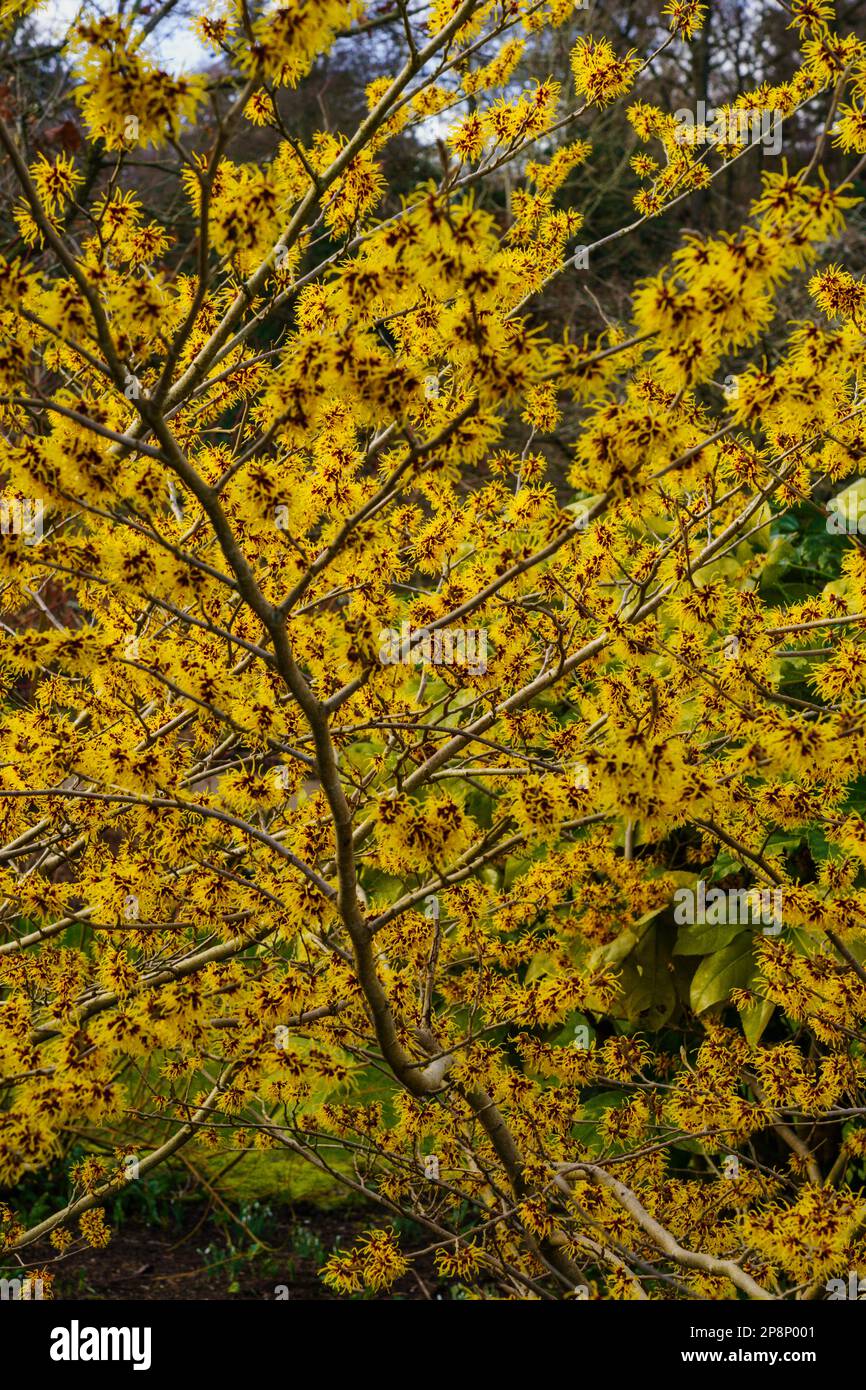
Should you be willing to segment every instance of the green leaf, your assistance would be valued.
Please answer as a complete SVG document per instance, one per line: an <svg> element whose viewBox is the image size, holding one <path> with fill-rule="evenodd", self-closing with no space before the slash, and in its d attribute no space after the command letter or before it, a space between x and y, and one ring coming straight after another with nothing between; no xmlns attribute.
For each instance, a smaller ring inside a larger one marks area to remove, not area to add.
<svg viewBox="0 0 866 1390"><path fill-rule="evenodd" d="M599 1132L599 1122L606 1111L612 1108L618 1108L627 1102L628 1098L622 1091L606 1091L589 1098L580 1105L581 1119L573 1127L572 1133L579 1144L594 1153L600 1153L606 1146L606 1141Z"/></svg>
<svg viewBox="0 0 866 1390"><path fill-rule="evenodd" d="M693 979L690 994L691 1008L698 1014L727 999L733 989L746 987L753 976L755 968L753 949L754 933L745 930L726 946L701 961Z"/></svg>
<svg viewBox="0 0 866 1390"><path fill-rule="evenodd" d="M605 946L596 948L590 956L590 968L595 969L606 966L620 966L636 949L644 938L654 930L653 925L656 919L668 911L668 903L661 907L651 909L619 934L616 939Z"/></svg>
<svg viewBox="0 0 866 1390"><path fill-rule="evenodd" d="M706 955L717 952L732 942L741 931L741 925L736 923L705 924L684 925L680 928L673 954L682 956L699 955Z"/></svg>
<svg viewBox="0 0 866 1390"><path fill-rule="evenodd" d="M741 563L733 557L710 560L708 563L693 572L693 577L698 587L703 587L721 579L736 583L742 574Z"/></svg>
<svg viewBox="0 0 866 1390"><path fill-rule="evenodd" d="M671 956L672 927L667 922L659 921L646 933L633 957L640 973L645 999L638 1011L642 1022L647 1026L656 1029L661 1027L668 1021L676 1006L676 987L670 966Z"/></svg>
<svg viewBox="0 0 866 1390"><path fill-rule="evenodd" d="M532 956L527 969L525 979L528 983L544 975L555 975L559 967L554 957L548 953L540 952Z"/></svg>
<svg viewBox="0 0 866 1390"><path fill-rule="evenodd" d="M642 936L639 942L635 941L632 933L627 933L632 939L631 951L617 963L619 991L616 1007L616 1015L630 1024L638 1024L653 1029L663 1027L678 1003L674 976L671 969L673 929L664 919L638 926Z"/></svg>
<svg viewBox="0 0 866 1390"><path fill-rule="evenodd" d="M769 1000L758 1000L753 1004L741 1012L740 1017L743 1032L748 1042L753 1046L757 1044L770 1021L776 1008L775 1004Z"/></svg>
<svg viewBox="0 0 866 1390"><path fill-rule="evenodd" d="M830 499L827 505L832 518L838 522L840 532L850 531L863 533L863 514L866 503L866 480L860 478Z"/></svg>
<svg viewBox="0 0 866 1390"><path fill-rule="evenodd" d="M550 1040L554 1046L574 1045L577 1026L583 1026L587 1030L589 1045L594 1045L596 1038L596 1029L590 1022L588 1015L580 1011L575 1011L569 1015L563 1026Z"/></svg>
<svg viewBox="0 0 866 1390"><path fill-rule="evenodd" d="M728 849L724 848L719 851L714 862L711 873L711 877L714 882L733 873L738 873L743 867L742 860L734 855Z"/></svg>
<svg viewBox="0 0 866 1390"><path fill-rule="evenodd" d="M831 847L823 827L819 826L805 828L805 838L809 847L812 857L816 864L820 864L831 856Z"/></svg>
<svg viewBox="0 0 866 1390"><path fill-rule="evenodd" d="M778 583L782 578L786 569L796 557L796 553L789 540L777 537L770 544L767 561L763 569L761 577L762 587L771 586Z"/></svg>
<svg viewBox="0 0 866 1390"><path fill-rule="evenodd" d="M638 937L630 930L625 930L612 942L605 946L597 948L592 952L589 961L590 969L596 969L606 966L618 966L630 955L638 943Z"/></svg>
<svg viewBox="0 0 866 1390"><path fill-rule="evenodd" d="M650 1005L651 997L646 985L641 978L636 962L630 955L620 965L617 971L618 992L613 1012L617 1018L624 1019L632 1024L637 1020L642 1010Z"/></svg>

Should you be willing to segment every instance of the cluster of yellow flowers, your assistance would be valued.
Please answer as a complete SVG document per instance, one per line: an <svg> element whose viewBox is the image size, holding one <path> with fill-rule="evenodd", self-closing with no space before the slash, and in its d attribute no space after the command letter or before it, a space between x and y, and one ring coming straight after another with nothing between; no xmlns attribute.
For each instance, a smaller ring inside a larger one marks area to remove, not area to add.
<svg viewBox="0 0 866 1390"><path fill-rule="evenodd" d="M343 1143L383 1201L436 1224L439 1273L474 1288L574 1291L579 1266L608 1297L760 1294L827 1277L864 1254L862 1200L845 1178L863 1152L866 700L866 562L855 534L839 541L833 575L787 587L798 508L824 514L828 483L856 482L865 454L866 285L836 262L855 191L815 162L766 172L742 228L684 238L603 331L582 338L528 316L539 294L571 274L584 220L572 176L593 158L592 117L626 102L632 156L640 220L711 184L742 148L680 143L673 115L642 100L641 60L604 37L577 37L567 73L520 82L534 34L573 20L573 4L435 0L423 29L399 6L407 66L364 90L358 132L286 138L278 88L299 83L335 40L369 18L364 5L287 0L252 19L234 2L196 22L239 81L216 147L193 125L212 79L163 72L131 20L84 20L69 37L84 125L130 176L82 194L83 167L67 154L19 164L21 254L0 263L0 465L5 519L39 498L38 523L1 528L4 718L0 735L0 1184L66 1157L71 1133L108 1134L115 1161L80 1163L51 1237L59 1255L108 1242L102 1201L121 1188L124 1147L140 1118L143 1151L173 1127L203 1146L288 1147L317 1163L317 1145ZM725 111L794 110L837 92L836 158L865 152L866 47L836 30L825 0L793 0L800 63L789 82L732 98ZM339 1293L387 1290L408 1268L394 1232L377 1229L328 1260L324 1278ZM174 245L175 227L131 187L135 146L178 152L178 204L198 227L198 264ZM388 140L428 123L438 139L443 172L392 198L385 177ZM675 894L780 893L783 922L673 916ZM673 42L692 41L706 15L696 0L674 0L661 11ZM478 194L476 184L506 164L516 176L503 212ZM780 297L798 288L815 319L778 328ZM682 1264L652 1237L655 1222L706 1260ZM238 134L273 135L267 160L245 161ZM2 1211L5 1245L25 1248L33 1235ZM812 1138L820 1116L837 1135L835 1151Z"/></svg>

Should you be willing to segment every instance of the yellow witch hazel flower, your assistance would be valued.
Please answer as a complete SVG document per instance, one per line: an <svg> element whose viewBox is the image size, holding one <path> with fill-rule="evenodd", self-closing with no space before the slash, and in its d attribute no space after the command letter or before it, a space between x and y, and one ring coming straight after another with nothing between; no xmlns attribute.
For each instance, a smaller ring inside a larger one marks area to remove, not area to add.
<svg viewBox="0 0 866 1390"><path fill-rule="evenodd" d="M82 20L74 30L73 48L76 58L75 70L80 80L76 95L83 116L94 137L100 138L111 151L141 145L162 146L170 135L177 136L182 123L193 119L203 98L204 80L199 76L175 77L141 54L123 21L111 16L95 20Z"/></svg>
<svg viewBox="0 0 866 1390"><path fill-rule="evenodd" d="M329 48L339 32L364 15L365 6L362 0L282 0L257 19L252 24L253 41L241 57L246 71L261 70L279 86L295 86L308 71L317 56Z"/></svg>
<svg viewBox="0 0 866 1390"><path fill-rule="evenodd" d="M638 60L632 51L623 58L618 57L611 43L605 38L597 40L590 36L583 36L577 43L571 54L571 65L577 93L585 97L588 103L603 106L630 91L638 66Z"/></svg>
<svg viewBox="0 0 866 1390"><path fill-rule="evenodd" d="M863 1187L866 990L866 410L866 290L857 251L866 61L855 19L821 0L794 0L778 23L745 6L743 39L724 33L698 0L666 0L615 36L599 6L567 0L213 0L194 20L194 59L172 4L81 10L57 53L22 53L22 6L0 20L14 81L0 82L0 144L6 200L0 292L0 1239L9 1268L30 1269L32 1246L49 1234L58 1275L99 1261L138 1161L222 1180L253 1149L266 1180L281 1150L360 1201L352 1239L319 1262L334 1297L437 1292L462 1299L820 1301L866 1262ZM677 73L707 68L719 120L682 121ZM768 112L785 146L751 138ZM368 1198L397 1224L369 1227Z"/></svg>
<svg viewBox="0 0 866 1390"><path fill-rule="evenodd" d="M691 41L702 28L706 19L708 7L697 0L669 0L668 4L662 9L662 14L668 17L671 30L677 34L686 42Z"/></svg>

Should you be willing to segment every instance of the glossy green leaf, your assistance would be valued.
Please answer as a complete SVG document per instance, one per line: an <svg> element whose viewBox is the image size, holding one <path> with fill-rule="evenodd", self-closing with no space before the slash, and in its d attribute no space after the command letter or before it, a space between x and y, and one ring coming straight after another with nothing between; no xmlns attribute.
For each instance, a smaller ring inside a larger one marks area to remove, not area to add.
<svg viewBox="0 0 866 1390"><path fill-rule="evenodd" d="M726 946L702 960L693 979L690 994L691 1006L698 1014L727 999L734 988L746 988L752 978L755 970L754 950L754 933L745 930Z"/></svg>
<svg viewBox="0 0 866 1390"><path fill-rule="evenodd" d="M697 955L706 955L720 951L736 938L742 930L740 923L700 924L686 925L679 928L674 954L686 956Z"/></svg>

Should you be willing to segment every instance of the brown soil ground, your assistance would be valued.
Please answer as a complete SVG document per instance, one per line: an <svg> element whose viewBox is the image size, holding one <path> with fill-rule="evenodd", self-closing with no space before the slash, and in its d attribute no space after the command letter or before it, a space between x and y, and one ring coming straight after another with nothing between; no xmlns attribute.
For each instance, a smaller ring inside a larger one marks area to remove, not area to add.
<svg viewBox="0 0 866 1390"><path fill-rule="evenodd" d="M95 1300L231 1300L274 1301L281 1285L288 1291L279 1296L293 1300L336 1300L338 1296L323 1283L318 1272L335 1247L350 1247L362 1232L381 1222L381 1213L366 1213L357 1209L325 1211L301 1205L293 1209L275 1212L262 1239L265 1245L251 1257L252 1242L238 1227L215 1222L208 1208L191 1212L181 1228L164 1229L139 1222L124 1223L104 1250L85 1250L52 1267L55 1274L53 1298ZM388 1300L451 1299L452 1293L435 1271L432 1258L425 1257L388 1293ZM54 1252L48 1247L33 1251L33 1264L51 1262Z"/></svg>

